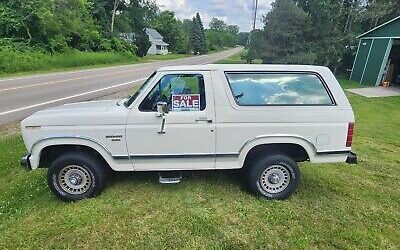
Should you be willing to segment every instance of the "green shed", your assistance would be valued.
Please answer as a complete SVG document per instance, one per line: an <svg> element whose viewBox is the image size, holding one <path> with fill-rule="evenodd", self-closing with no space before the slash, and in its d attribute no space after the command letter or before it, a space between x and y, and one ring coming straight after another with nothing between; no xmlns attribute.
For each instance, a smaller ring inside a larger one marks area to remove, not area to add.
<svg viewBox="0 0 400 250"><path fill-rule="evenodd" d="M378 86L384 83L399 84L400 78L400 16L399 16L363 34L358 37L360 40L350 79L365 85Z"/></svg>

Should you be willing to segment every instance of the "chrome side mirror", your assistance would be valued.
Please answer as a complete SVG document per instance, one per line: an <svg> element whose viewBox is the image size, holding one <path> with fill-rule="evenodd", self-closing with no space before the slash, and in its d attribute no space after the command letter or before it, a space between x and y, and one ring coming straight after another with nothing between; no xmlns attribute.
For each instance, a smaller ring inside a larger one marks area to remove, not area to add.
<svg viewBox="0 0 400 250"><path fill-rule="evenodd" d="M169 111L168 104L165 102L159 101L161 102L157 102L157 117L161 117L166 114L170 112Z"/></svg>
<svg viewBox="0 0 400 250"><path fill-rule="evenodd" d="M160 130L157 132L160 134L164 134L165 132L164 127L165 129L165 113L166 115L169 111L168 104L165 102L157 102L157 117L162 117L162 121Z"/></svg>

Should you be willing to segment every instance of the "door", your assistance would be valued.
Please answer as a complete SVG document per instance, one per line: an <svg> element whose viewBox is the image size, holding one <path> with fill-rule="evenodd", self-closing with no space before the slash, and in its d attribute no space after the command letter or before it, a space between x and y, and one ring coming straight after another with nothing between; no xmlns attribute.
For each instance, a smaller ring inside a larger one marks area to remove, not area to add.
<svg viewBox="0 0 400 250"><path fill-rule="evenodd" d="M171 72L159 73L154 82L134 105L128 117L126 134L128 151L135 170L178 170L215 169L215 118L213 92L211 82L211 75L209 71L193 72ZM166 102L169 108L169 113L165 115L165 133L160 133L163 118L156 115L158 101Z"/></svg>
<svg viewBox="0 0 400 250"><path fill-rule="evenodd" d="M354 64L351 75L351 80L358 82L361 82L365 69L365 65L366 65L368 61L368 57L372 44L372 39L361 39L359 45L358 51L355 59Z"/></svg>

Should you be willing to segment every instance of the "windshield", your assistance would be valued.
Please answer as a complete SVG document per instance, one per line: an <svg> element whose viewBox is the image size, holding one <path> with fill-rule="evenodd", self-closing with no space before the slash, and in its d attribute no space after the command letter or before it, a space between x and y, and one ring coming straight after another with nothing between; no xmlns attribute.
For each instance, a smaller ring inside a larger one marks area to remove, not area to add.
<svg viewBox="0 0 400 250"><path fill-rule="evenodd" d="M156 71L152 73L148 78L139 88L124 104L125 107L129 107L137 97L138 96L139 96L146 87L153 77L156 75L157 71Z"/></svg>

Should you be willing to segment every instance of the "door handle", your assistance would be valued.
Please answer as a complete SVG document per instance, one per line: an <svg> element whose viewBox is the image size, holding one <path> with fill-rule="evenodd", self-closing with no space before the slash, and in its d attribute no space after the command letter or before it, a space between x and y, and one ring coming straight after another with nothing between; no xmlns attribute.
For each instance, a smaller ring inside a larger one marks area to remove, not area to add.
<svg viewBox="0 0 400 250"><path fill-rule="evenodd" d="M195 121L198 122L205 122L212 123L213 121L213 120L206 117L198 117L200 118L196 118Z"/></svg>

